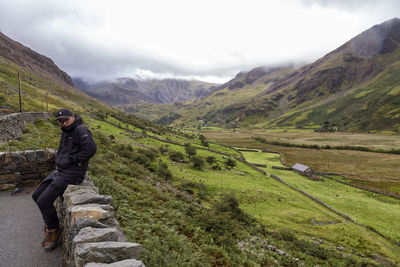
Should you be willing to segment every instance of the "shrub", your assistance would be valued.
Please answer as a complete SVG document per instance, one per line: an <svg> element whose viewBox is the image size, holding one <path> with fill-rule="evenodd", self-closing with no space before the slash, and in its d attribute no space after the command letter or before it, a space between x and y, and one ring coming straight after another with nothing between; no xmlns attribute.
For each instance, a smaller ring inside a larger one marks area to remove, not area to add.
<svg viewBox="0 0 400 267"><path fill-rule="evenodd" d="M195 185L194 184L190 182L188 182L181 184L179 187L179 189L188 193L192 195L194 194L193 187L195 187Z"/></svg>
<svg viewBox="0 0 400 267"><path fill-rule="evenodd" d="M203 158L200 156L192 156L190 159L190 160L192 163L194 168L200 169L203 168L205 163L204 162Z"/></svg>
<svg viewBox="0 0 400 267"><path fill-rule="evenodd" d="M228 158L225 163L227 169L228 168L232 168L236 166L236 161L231 158Z"/></svg>
<svg viewBox="0 0 400 267"><path fill-rule="evenodd" d="M185 151L189 157L196 155L197 152L195 148L189 143L185 144Z"/></svg>
<svg viewBox="0 0 400 267"><path fill-rule="evenodd" d="M184 157L183 153L176 151L172 151L169 153L169 157L172 161L177 162L184 162Z"/></svg>
<svg viewBox="0 0 400 267"><path fill-rule="evenodd" d="M284 230L280 230L277 234L277 237L280 239L287 241L294 242L292 241L297 241L297 239L293 232L289 230L285 229L282 229Z"/></svg>
<svg viewBox="0 0 400 267"><path fill-rule="evenodd" d="M216 160L214 156L209 156L206 158L206 162L211 165L216 161Z"/></svg>
<svg viewBox="0 0 400 267"><path fill-rule="evenodd" d="M233 218L244 223L249 224L253 222L253 219L239 208L239 202L237 198L235 197L233 193L227 193L229 194L224 194L220 200L214 203L214 209L215 209L217 213L225 213L223 212L229 213L232 217Z"/></svg>
<svg viewBox="0 0 400 267"><path fill-rule="evenodd" d="M201 135L200 133L199 138L201 141L205 141L206 139L206 138L202 133Z"/></svg>
<svg viewBox="0 0 400 267"><path fill-rule="evenodd" d="M159 150L162 155L169 151L167 146L165 145L161 145L159 148Z"/></svg>
<svg viewBox="0 0 400 267"><path fill-rule="evenodd" d="M162 162L161 161L157 170L157 175L160 177L165 179L166 180L171 180L172 178L172 174L168 168L168 165L166 163Z"/></svg>
<svg viewBox="0 0 400 267"><path fill-rule="evenodd" d="M222 170L221 166L217 163L211 167L213 170Z"/></svg>
<svg viewBox="0 0 400 267"><path fill-rule="evenodd" d="M202 140L201 143L201 145L205 147L209 147L209 143L205 140Z"/></svg>
<svg viewBox="0 0 400 267"><path fill-rule="evenodd" d="M106 112L98 111L99 112L95 113L95 116L101 120L103 120L107 118L107 116Z"/></svg>
<svg viewBox="0 0 400 267"><path fill-rule="evenodd" d="M159 151L153 148L150 148L146 149L139 149L139 153L141 153L145 155L147 157L152 161L159 156Z"/></svg>

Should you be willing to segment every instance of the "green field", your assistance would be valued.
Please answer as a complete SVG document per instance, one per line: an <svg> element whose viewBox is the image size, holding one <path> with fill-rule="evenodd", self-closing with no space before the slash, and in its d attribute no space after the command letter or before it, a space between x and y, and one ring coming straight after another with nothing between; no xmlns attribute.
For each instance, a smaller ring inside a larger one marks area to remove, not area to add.
<svg viewBox="0 0 400 267"><path fill-rule="evenodd" d="M268 150L282 153L282 160L285 164L292 165L298 162L311 167L317 171L341 173L345 177L353 184L388 193L398 196L400 196L400 155L349 150L321 149L309 149L272 145L267 144L257 141L252 137L257 136L267 139L280 138L286 138L288 142L295 142L302 143L306 140L317 140L308 144L323 146L332 143L334 139L335 144L346 146L360 146L371 147L379 142L381 148L388 150L393 148L399 149L400 135L377 134L327 133L312 133L302 132L290 133L279 131L252 131L248 130L238 131L220 130L218 131L201 131L204 135L211 139L229 145ZM329 142L326 140L329 136Z"/></svg>
<svg viewBox="0 0 400 267"><path fill-rule="evenodd" d="M266 171L278 176L286 182L316 197L335 209L349 216L358 223L374 229L386 236L390 241L400 242L400 199L398 199L369 192L338 183L330 179L325 179L322 181L312 181L294 172L267 168ZM249 162L267 164L267 166L279 166L279 155L269 153L243 152L246 158Z"/></svg>

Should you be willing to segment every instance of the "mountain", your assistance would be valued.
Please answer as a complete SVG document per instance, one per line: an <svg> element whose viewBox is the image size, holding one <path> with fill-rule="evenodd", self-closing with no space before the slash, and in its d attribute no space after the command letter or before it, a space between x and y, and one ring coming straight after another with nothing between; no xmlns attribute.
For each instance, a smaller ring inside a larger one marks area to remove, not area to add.
<svg viewBox="0 0 400 267"><path fill-rule="evenodd" d="M73 86L71 77L67 73L63 71L49 58L40 54L0 33L0 106L5 107L10 112L15 111L19 111L18 82L18 72L20 73L22 94L22 107L23 111L43 111L47 108L46 101L47 94L48 111L54 111L62 107L67 107L79 113L85 113L112 112L112 109L101 102L85 94Z"/></svg>
<svg viewBox="0 0 400 267"><path fill-rule="evenodd" d="M129 109L141 103L171 103L185 101L207 96L217 88L215 84L192 80L167 79L161 80L146 80L126 78L120 78L113 82L109 82L89 83L79 78L74 78L73 82L77 88L90 95L110 105L117 106L122 109Z"/></svg>
<svg viewBox="0 0 400 267"><path fill-rule="evenodd" d="M37 60L24 54L30 50L20 44L13 46L8 41L9 49L0 50L0 106L7 106L14 111L18 110L18 85L17 72L21 74L23 111L45 111L45 100L48 94L49 112L66 106L83 117L97 144L97 153L90 161L89 175L102 194L112 196L116 218L126 234L128 241L141 244L143 248L140 257L146 266L164 266L167 262L172 266L270 266L274 265L303 266L327 265L332 266L377 265L395 265L400 261L398 243L397 219L390 215L390 211L396 209L398 202L373 194L362 194L358 190L346 190L339 184L343 194L332 189L331 184L326 192L318 192L318 198L326 193L333 206L335 202L340 213L343 209L337 195L351 199L354 206L343 210L347 214L361 223L355 224L334 213L289 187L256 171L251 165L244 164L236 149L209 143L195 133L180 132L170 127L161 127L122 112L91 97L70 85L68 77L62 79L58 67L50 64L51 60L41 55ZM200 99L191 102L206 109L205 114L214 104L224 107L232 100L242 99L246 101L262 94L294 69L290 67L260 68L242 73L212 94L210 105ZM0 144L0 151L15 151L57 148L60 131L59 125L53 120L37 120L32 124L27 124L23 135L12 141ZM378 205L375 209L378 214L366 213L364 207L371 203ZM185 148L191 147L200 153L194 156L184 155ZM190 105L177 102L169 105L179 111L180 107L189 109ZM276 165L279 160L275 155L266 163ZM233 168L221 168L229 162L237 162ZM206 159L213 159L213 163L201 164ZM18 60L9 55L20 55ZM308 181L298 176L307 186ZM195 108L191 116L197 116ZM375 224L379 220L386 224ZM309 189L314 196L315 189ZM211 149L204 147L206 142Z"/></svg>
<svg viewBox="0 0 400 267"><path fill-rule="evenodd" d="M294 66L281 66L269 67L265 66L256 68L248 72L241 72L237 74L235 78L222 85L213 88L214 92L205 97L185 102L178 102L166 104L151 104L139 105L134 108L125 110L138 116L144 118L163 124L172 124L181 126L188 125L192 125L198 120L202 119L207 121L209 116L214 116L216 112L234 103L241 103L253 98L264 90L266 86L269 86L294 69Z"/></svg>
<svg viewBox="0 0 400 267"><path fill-rule="evenodd" d="M4 58L20 66L22 66L37 74L46 75L72 86L72 80L70 76L65 72L59 69L51 59L38 53L23 45L9 38L0 32L0 55Z"/></svg>
<svg viewBox="0 0 400 267"><path fill-rule="evenodd" d="M191 103L186 103L174 109L174 113L178 114L172 125L187 125L200 118L211 124L227 127L304 127L319 128L325 123L336 125L343 130L381 130L400 131L400 92L399 88L400 80L400 19L395 18L381 24L376 25L360 34L338 48L312 63L296 69L282 68L279 74L274 76L264 68L256 68L247 73L239 73L234 79L219 87L217 91L205 98ZM169 115L167 110L161 117ZM164 109L157 106L158 110Z"/></svg>

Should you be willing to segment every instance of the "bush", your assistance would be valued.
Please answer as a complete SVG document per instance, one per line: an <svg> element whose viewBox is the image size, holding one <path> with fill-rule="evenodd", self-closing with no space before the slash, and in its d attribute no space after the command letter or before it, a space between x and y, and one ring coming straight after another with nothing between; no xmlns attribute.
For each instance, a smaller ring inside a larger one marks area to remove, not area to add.
<svg viewBox="0 0 400 267"><path fill-rule="evenodd" d="M159 148L159 150L162 155L169 151L167 146L165 145L161 145Z"/></svg>
<svg viewBox="0 0 400 267"><path fill-rule="evenodd" d="M293 232L289 230L283 229L284 230L280 230L277 234L277 237L280 239L287 241L294 242L292 241L297 241L297 239Z"/></svg>
<svg viewBox="0 0 400 267"><path fill-rule="evenodd" d="M214 156L209 156L206 158L206 162L211 165L216 161L216 160Z"/></svg>
<svg viewBox="0 0 400 267"><path fill-rule="evenodd" d="M182 191L184 191L192 195L194 194L193 188L196 186L194 184L190 182L188 182L181 184L179 187L179 189Z"/></svg>
<svg viewBox="0 0 400 267"><path fill-rule="evenodd" d="M162 162L160 162L160 164L157 170L157 175L160 177L165 179L166 180L171 180L172 178L172 174L168 168L168 165L166 163Z"/></svg>
<svg viewBox="0 0 400 267"><path fill-rule="evenodd" d="M190 159L190 160L192 163L194 168L201 169L204 167L205 163L202 157L200 156L192 156Z"/></svg>
<svg viewBox="0 0 400 267"><path fill-rule="evenodd" d="M196 155L197 152L195 148L189 143L185 144L185 151L189 157Z"/></svg>
<svg viewBox="0 0 400 267"><path fill-rule="evenodd" d="M213 170L222 170L221 166L217 163L211 167Z"/></svg>
<svg viewBox="0 0 400 267"><path fill-rule="evenodd" d="M235 197L233 193L227 193L229 194L224 194L220 200L214 203L214 209L215 209L217 213L229 213L232 217L233 218L244 223L249 224L253 222L253 219L239 208L239 202L237 198Z"/></svg>
<svg viewBox="0 0 400 267"><path fill-rule="evenodd" d="M169 153L169 157L172 161L177 162L184 162L184 154L180 152L176 151L172 151Z"/></svg>
<svg viewBox="0 0 400 267"><path fill-rule="evenodd" d="M203 140L201 141L201 145L205 147L209 147L209 143L207 141Z"/></svg>
<svg viewBox="0 0 400 267"><path fill-rule="evenodd" d="M206 139L206 138L202 133L201 135L200 133L199 138L201 141L205 141Z"/></svg>
<svg viewBox="0 0 400 267"><path fill-rule="evenodd" d="M102 111L97 111L99 112L95 113L95 116L101 120L105 120L107 117L107 113Z"/></svg>
<svg viewBox="0 0 400 267"><path fill-rule="evenodd" d="M227 169L228 168L232 168L236 166L236 161L231 158L228 158L225 163Z"/></svg>

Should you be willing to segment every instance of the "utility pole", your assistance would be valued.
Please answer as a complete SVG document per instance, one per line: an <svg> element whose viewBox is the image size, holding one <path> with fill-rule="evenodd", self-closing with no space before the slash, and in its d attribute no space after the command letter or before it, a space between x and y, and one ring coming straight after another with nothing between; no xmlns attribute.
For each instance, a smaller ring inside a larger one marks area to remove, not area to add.
<svg viewBox="0 0 400 267"><path fill-rule="evenodd" d="M18 72L18 76L19 92L19 100L20 112L22 112L22 104L21 89L21 85L20 76L20 72Z"/></svg>

